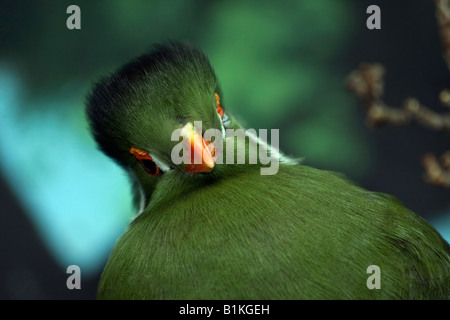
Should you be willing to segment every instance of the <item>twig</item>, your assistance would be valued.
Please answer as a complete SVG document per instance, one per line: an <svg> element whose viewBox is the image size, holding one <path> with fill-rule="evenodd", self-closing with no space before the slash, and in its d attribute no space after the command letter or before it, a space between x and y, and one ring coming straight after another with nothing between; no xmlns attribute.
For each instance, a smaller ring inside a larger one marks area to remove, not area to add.
<svg viewBox="0 0 450 320"><path fill-rule="evenodd" d="M444 59L447 63L447 67L450 69L450 0L435 0L436 8L436 13L441 39L443 46L443 51Z"/></svg>
<svg viewBox="0 0 450 320"><path fill-rule="evenodd" d="M420 104L418 100L414 99L407 99L404 104L404 108L407 112L411 114L416 121L423 126L433 130L440 131L450 132L450 113L446 114L440 114L435 112Z"/></svg>
<svg viewBox="0 0 450 320"><path fill-rule="evenodd" d="M383 102L385 68L380 64L361 64L357 70L352 71L346 80L346 87L360 100L360 104L366 115L366 125L370 127L377 127L383 125L405 125L409 124L413 121L429 129L444 132L450 132L450 113L437 113L420 103L417 99L411 98L406 99L402 108L392 108ZM442 155L439 161L433 154L428 154L423 157L423 164L425 168L425 179L430 183L450 189L450 150ZM443 56L450 71L450 0L435 0L436 8L436 13L442 44L443 42ZM445 107L450 108L450 90L443 90L439 96L441 104Z"/></svg>
<svg viewBox="0 0 450 320"><path fill-rule="evenodd" d="M450 91L448 90L444 90L440 93L439 97L441 104L445 107L446 107L450 108Z"/></svg>
<svg viewBox="0 0 450 320"><path fill-rule="evenodd" d="M347 88L357 96L360 100L361 105L366 114L366 124L371 127L389 124L392 125L404 125L409 124L413 120L427 128L439 131L446 131L450 132L450 113L446 114L440 114L435 112L423 105L416 99L410 98L405 100L402 108L394 108L385 104L382 99L383 93L385 68L379 64L362 64L359 69L351 72L346 81ZM450 92L444 90L440 96L442 103L448 106L450 105Z"/></svg>
<svg viewBox="0 0 450 320"><path fill-rule="evenodd" d="M441 187L450 188L450 152L446 152L438 161L433 154L428 154L423 157L423 164L425 168L425 180L430 183Z"/></svg>
<svg viewBox="0 0 450 320"><path fill-rule="evenodd" d="M408 124L411 118L410 115L403 110L389 107L381 100L384 92L384 82L385 68L380 64L361 64L358 70L355 70L351 72L346 81L346 87L360 99L362 109L366 112L366 124L370 127L376 127L386 124L401 125Z"/></svg>
<svg viewBox="0 0 450 320"><path fill-rule="evenodd" d="M366 112L366 125L370 127L377 127L383 125L406 125L414 121L427 128L438 131L445 132L450 132L450 113L439 114L422 105L417 99L411 98L406 99L402 108L394 108L387 105L382 101L384 90L384 80L385 70L383 66L379 64L361 64L359 69L352 71L345 82L347 87L360 101L361 108ZM423 158L423 162L426 172L425 177L428 182L443 187L450 188L450 152L446 152L439 163L434 155L428 154ZM440 93L440 101L445 107L450 107L450 91L445 90Z"/></svg>

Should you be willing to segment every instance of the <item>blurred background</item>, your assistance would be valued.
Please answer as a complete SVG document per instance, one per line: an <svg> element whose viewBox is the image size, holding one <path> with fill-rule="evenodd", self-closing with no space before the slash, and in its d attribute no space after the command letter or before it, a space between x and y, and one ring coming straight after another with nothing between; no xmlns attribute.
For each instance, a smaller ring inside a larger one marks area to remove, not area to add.
<svg viewBox="0 0 450 320"><path fill-rule="evenodd" d="M364 115L358 108L356 99L343 87L346 76L362 62L380 62L387 68L385 102L398 107L405 98L413 96L436 111L443 111L438 102L439 91L449 87L450 75L443 60L433 1L331 1L327 0L271 1L210 1L202 0L150 1L144 0L48 1L0 0L0 299L93 299L102 269L115 242L133 216L130 189L124 172L97 150L89 134L83 112L84 98L94 80L103 74L111 72L132 58L143 53L154 43L169 40L187 40L203 48L209 56L221 83L228 109L250 128L280 128L281 149L289 155L305 158L304 164L343 173L367 189L391 194L435 226L449 242L450 236L450 191L424 183L421 156L429 151L439 155L450 148L449 137L415 125L371 130L364 125ZM375 3L381 8L381 30L368 30L366 8ZM81 30L68 30L66 9L73 3L81 8ZM81 267L81 290L68 290L66 268L73 264Z"/></svg>

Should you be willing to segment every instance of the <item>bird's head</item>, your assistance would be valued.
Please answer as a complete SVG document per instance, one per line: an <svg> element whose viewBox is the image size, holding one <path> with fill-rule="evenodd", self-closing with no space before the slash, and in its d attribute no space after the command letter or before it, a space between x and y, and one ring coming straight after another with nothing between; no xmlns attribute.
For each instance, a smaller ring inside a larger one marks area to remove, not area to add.
<svg viewBox="0 0 450 320"><path fill-rule="evenodd" d="M208 129L216 129L222 132L230 125L232 120L225 112L222 93L213 69L204 53L191 44L171 43L167 45L158 45L150 52L125 65L112 75L103 78L95 85L86 102L86 112L92 133L102 151L131 173L137 176L141 183L148 184L148 188L154 186L158 178L172 170L188 175L208 174L215 169L214 150L202 134ZM173 140L173 134L177 129L184 141L188 141L188 147L193 151L191 155L193 160L196 152L201 154L201 163L194 164L174 163L171 158L173 149L181 140ZM194 125L195 121L201 121L203 131L195 130Z"/></svg>

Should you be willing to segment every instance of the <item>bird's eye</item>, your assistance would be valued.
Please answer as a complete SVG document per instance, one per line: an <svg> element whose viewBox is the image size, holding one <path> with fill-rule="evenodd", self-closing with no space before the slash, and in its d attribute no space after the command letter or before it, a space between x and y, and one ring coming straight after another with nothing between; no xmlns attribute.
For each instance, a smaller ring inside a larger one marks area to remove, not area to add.
<svg viewBox="0 0 450 320"><path fill-rule="evenodd" d="M151 175L151 176L155 176L159 174L159 168L154 161L147 159L143 159L145 160L141 160L140 162L143 166L147 173Z"/></svg>
<svg viewBox="0 0 450 320"><path fill-rule="evenodd" d="M217 108L217 112L221 118L222 120L224 116L224 112L220 105L220 98L218 94L216 92L215 95Z"/></svg>
<svg viewBox="0 0 450 320"><path fill-rule="evenodd" d="M152 158L147 152L134 147L130 147L130 153L134 155L139 162L140 162L144 169L148 174L152 176L156 176L160 173L160 169L159 168L153 160Z"/></svg>

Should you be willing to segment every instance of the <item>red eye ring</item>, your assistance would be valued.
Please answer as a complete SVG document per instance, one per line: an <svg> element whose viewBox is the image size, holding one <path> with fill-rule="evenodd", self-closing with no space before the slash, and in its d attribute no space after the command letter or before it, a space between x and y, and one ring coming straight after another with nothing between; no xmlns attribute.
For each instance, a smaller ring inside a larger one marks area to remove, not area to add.
<svg viewBox="0 0 450 320"><path fill-rule="evenodd" d="M217 112L221 118L222 119L223 119L224 113L224 112L220 105L220 98L218 94L216 92L215 95L217 107Z"/></svg>
<svg viewBox="0 0 450 320"><path fill-rule="evenodd" d="M160 173L160 169L159 168L148 153L140 149L133 147L130 148L130 153L134 155L139 162L140 162L144 169L148 174L152 176L156 176ZM147 165L146 161L150 161L152 165L152 169L149 169L148 165Z"/></svg>

